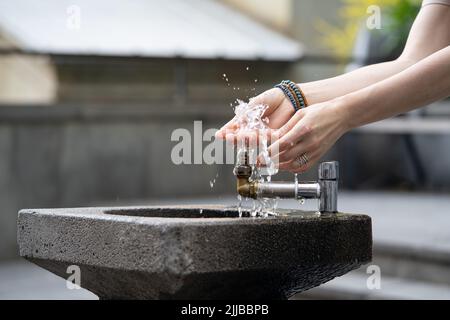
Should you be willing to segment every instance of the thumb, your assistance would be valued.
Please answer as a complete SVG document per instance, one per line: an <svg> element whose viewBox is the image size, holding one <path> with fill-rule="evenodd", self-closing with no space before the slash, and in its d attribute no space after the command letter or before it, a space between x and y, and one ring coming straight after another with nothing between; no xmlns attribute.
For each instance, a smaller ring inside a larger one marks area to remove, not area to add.
<svg viewBox="0 0 450 320"><path fill-rule="evenodd" d="M239 127L239 125L235 117L234 117L220 129L216 132L215 137L219 139L225 139L226 135L232 133L234 133Z"/></svg>
<svg viewBox="0 0 450 320"><path fill-rule="evenodd" d="M280 90L276 88L272 88L272 89L266 91L257 96L254 97L250 99L249 104L249 105L253 106L260 105L267 105L268 107L266 111L264 112L263 117L266 117L271 115L278 107L282 102L284 97L281 91L282 90Z"/></svg>

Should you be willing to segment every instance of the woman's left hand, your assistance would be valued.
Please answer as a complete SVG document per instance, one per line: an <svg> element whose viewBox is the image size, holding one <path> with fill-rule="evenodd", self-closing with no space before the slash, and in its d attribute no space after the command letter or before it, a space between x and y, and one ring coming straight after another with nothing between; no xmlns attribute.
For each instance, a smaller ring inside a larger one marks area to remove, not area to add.
<svg viewBox="0 0 450 320"><path fill-rule="evenodd" d="M301 173L310 169L334 144L347 130L346 117L341 108L339 108L337 100L333 100L328 102L312 105L304 109L299 110L284 126L274 132L278 139L272 143L269 149L269 153L274 161L279 164L279 169L289 171L296 173ZM306 156L302 160L302 155Z"/></svg>

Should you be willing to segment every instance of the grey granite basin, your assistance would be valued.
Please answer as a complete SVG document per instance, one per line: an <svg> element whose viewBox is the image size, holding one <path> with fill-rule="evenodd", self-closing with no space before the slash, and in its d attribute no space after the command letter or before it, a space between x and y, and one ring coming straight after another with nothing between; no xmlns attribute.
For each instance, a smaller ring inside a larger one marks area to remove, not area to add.
<svg viewBox="0 0 450 320"><path fill-rule="evenodd" d="M263 219L250 217L246 212L240 219L235 208L203 206L199 207L185 206L181 207L145 207L46 209L28 209L20 211L18 217L18 240L21 256L64 278L68 278L67 266L78 265L81 271L81 286L105 299L285 299L297 293L319 285L369 262L372 254L371 218L364 215L335 214L326 216L305 212L288 213Z"/></svg>

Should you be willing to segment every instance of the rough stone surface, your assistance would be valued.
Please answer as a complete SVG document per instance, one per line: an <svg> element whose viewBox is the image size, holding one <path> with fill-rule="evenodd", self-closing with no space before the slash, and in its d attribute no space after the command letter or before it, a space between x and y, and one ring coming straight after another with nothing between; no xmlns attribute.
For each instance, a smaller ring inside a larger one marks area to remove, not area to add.
<svg viewBox="0 0 450 320"><path fill-rule="evenodd" d="M62 277L68 278L67 266L78 265L81 270L81 286L93 292L103 299L224 299L228 298L255 299L284 299L337 277L370 261L372 254L371 218L367 216L343 214L319 216L314 213L299 212L264 219L247 217L239 218L235 208L203 206L199 207L186 206L180 207L79 208L69 209L29 209L20 211L18 219L18 239L21 256Z"/></svg>

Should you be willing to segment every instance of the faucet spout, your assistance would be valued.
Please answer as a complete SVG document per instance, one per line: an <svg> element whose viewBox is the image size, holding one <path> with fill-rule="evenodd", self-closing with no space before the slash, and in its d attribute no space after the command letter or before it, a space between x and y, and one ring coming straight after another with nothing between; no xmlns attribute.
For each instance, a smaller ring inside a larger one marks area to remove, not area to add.
<svg viewBox="0 0 450 320"><path fill-rule="evenodd" d="M337 161L321 163L319 167L319 178L318 182L267 182L249 181L252 173L252 168L248 163L242 162L238 163L234 170L237 180L237 192L243 197L256 199L261 198L303 199L319 199L319 211L323 213L337 213L338 175L339 167Z"/></svg>
<svg viewBox="0 0 450 320"><path fill-rule="evenodd" d="M275 198L294 199L309 198L307 199L320 198L320 184L313 182L296 183L284 182L265 182L257 184L257 193L259 197L264 198Z"/></svg>

